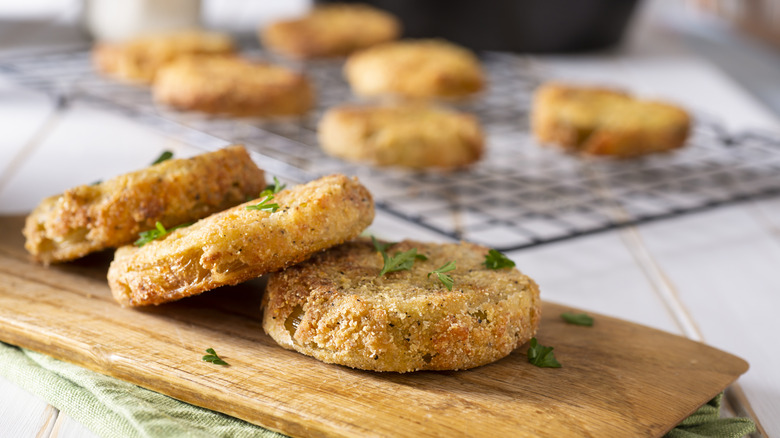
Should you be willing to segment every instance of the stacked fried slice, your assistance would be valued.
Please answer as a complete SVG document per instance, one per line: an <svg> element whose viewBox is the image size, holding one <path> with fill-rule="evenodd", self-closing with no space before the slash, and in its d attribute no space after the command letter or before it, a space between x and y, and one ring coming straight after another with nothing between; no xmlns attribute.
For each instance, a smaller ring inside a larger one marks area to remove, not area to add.
<svg viewBox="0 0 780 438"><path fill-rule="evenodd" d="M324 361L367 370L405 372L420 370L452 370L476 367L502 358L534 336L542 316L538 285L515 268L489 269L484 263L488 248L470 243L442 244L405 241L387 247L387 253L406 253L412 250L421 257L410 268L382 275L383 258L370 241L364 239L353 241L316 255L307 261L270 276L264 300L264 330L282 346ZM451 288L429 273L450 262L457 266L447 274L452 281Z"/></svg>
<svg viewBox="0 0 780 438"><path fill-rule="evenodd" d="M340 175L333 175L274 194L272 201L277 206L266 209L253 209L266 198L256 199L204 219L188 227L179 229L142 247L126 246L118 250L108 272L109 283L114 296L122 305L137 306L162 303L198 294L223 285L233 285L272 271L279 270L306 259L315 253L355 237L373 221L374 207L370 193L356 180Z"/></svg>
<svg viewBox="0 0 780 438"><path fill-rule="evenodd" d="M26 237L26 249L39 261L46 263L72 260L103 249L118 247L132 242L137 239L140 232L155 228L158 221L166 228L194 221L243 202L249 197L253 197L266 186L264 172L256 166L243 146L235 146L185 159L173 159L93 185L82 185L45 199L28 216L23 232Z"/></svg>

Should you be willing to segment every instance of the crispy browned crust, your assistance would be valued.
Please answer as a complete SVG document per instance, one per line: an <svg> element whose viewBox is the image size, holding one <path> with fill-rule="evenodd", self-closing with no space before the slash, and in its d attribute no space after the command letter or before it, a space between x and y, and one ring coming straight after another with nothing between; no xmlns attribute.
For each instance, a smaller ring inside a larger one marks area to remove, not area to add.
<svg viewBox="0 0 780 438"><path fill-rule="evenodd" d="M183 57L161 69L154 83L153 90L154 98L159 102L183 110L195 110L210 113L222 113L237 116L283 116L303 114L313 107L314 101L314 91L307 78L303 75L282 67L263 63L255 63L236 57Z"/></svg>
<svg viewBox="0 0 780 438"><path fill-rule="evenodd" d="M118 249L108 272L109 285L116 300L124 306L139 306L163 303L202 293L219 286L236 284L302 261L317 252L355 237L373 221L374 209L371 194L356 180L340 175L332 175L277 193L272 201L281 207L275 212L256 210L247 210L246 206L258 204L261 200L257 199L216 214L141 247L127 246Z"/></svg>
<svg viewBox="0 0 780 438"><path fill-rule="evenodd" d="M183 31L174 33L147 35L122 43L104 43L98 44L93 48L92 55L93 64L98 71L119 79L135 82L151 83L158 70L163 66L181 56L202 55L224 55L233 53L235 49L234 43L230 37L224 34L213 32L191 31Z"/></svg>
<svg viewBox="0 0 780 438"><path fill-rule="evenodd" d="M557 144L567 150L590 155L603 155L626 158L673 150L684 146L690 130L691 121L686 111L676 106L659 102L639 100L621 91L592 87L583 87L554 83L542 85L535 93L531 120L534 133L540 142Z"/></svg>
<svg viewBox="0 0 780 438"><path fill-rule="evenodd" d="M35 259L44 263L68 261L102 249L124 245L137 239L140 232L155 228L158 221L167 227L193 221L233 206L246 200L248 196L256 196L265 186L264 172L256 166L243 146L233 146L187 159L173 159L93 185L83 185L68 190L62 194L44 199L27 218L23 233L27 239L25 246Z"/></svg>
<svg viewBox="0 0 780 438"><path fill-rule="evenodd" d="M401 33L401 25L398 19L386 12L367 5L357 4L332 4L316 6L308 15L300 18L275 22L261 30L259 34L262 44L271 50L292 57L305 58L343 56L358 50L398 38Z"/></svg>
<svg viewBox="0 0 780 438"><path fill-rule="evenodd" d="M386 106L343 106L331 108L323 117L318 128L318 136L321 147L329 154L351 161L365 162L382 166L400 166L414 168L426 168L431 167L450 168L466 166L478 160L482 155L484 147L484 136L475 116L438 107L416 104L395 104Z"/></svg>
<svg viewBox="0 0 780 438"><path fill-rule="evenodd" d="M367 239L359 239L318 254L306 262L270 275L264 300L263 328L281 346L324 361L367 370L405 372L420 370L445 370L466 369L486 364L502 358L534 336L540 321L541 306L538 285L516 269L489 270L482 265L489 248L467 243L439 244L404 241L387 250L390 255L415 248L428 257L427 261L416 261L411 271L400 271L378 277L384 262ZM457 269L448 273L454 280L453 290L449 291L435 276L429 278L427 274L452 260L456 261Z"/></svg>
<svg viewBox="0 0 780 438"><path fill-rule="evenodd" d="M401 40L377 45L350 55L344 67L345 76L356 94L366 96L376 96L387 95L414 98L443 98L454 99L468 97L482 90L485 80L479 61L473 53L467 49L442 40Z"/></svg>

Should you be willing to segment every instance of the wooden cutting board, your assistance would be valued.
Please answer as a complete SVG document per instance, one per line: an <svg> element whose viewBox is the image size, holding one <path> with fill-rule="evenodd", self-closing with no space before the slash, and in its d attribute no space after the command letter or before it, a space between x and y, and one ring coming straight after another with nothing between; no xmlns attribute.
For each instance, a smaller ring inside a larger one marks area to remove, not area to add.
<svg viewBox="0 0 780 438"><path fill-rule="evenodd" d="M553 346L563 369L537 368L526 361L525 346L501 361L472 370L455 372L422 372L403 374L365 372L323 363L277 346L262 330L260 308L261 280L221 289L175 303L147 309L122 309L112 300L105 278L112 253L100 253L76 262L47 268L28 261L20 231L24 220L19 217L0 217L0 340L35 350L203 407L218 411L294 436L505 436L509 437L614 436L660 436L731 383L749 367L742 359L688 339L598 314L592 328L564 324L558 314L573 309L552 303L544 303L542 325L537 337L541 344ZM205 349L212 347L230 364L229 368L201 361Z"/></svg>

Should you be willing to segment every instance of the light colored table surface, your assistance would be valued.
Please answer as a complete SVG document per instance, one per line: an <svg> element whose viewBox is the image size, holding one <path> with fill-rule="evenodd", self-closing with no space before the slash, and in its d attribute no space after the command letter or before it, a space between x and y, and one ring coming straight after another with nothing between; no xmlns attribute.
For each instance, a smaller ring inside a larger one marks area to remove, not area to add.
<svg viewBox="0 0 780 438"><path fill-rule="evenodd" d="M510 253L520 269L539 281L544 299L622 318L702 341L747 359L752 367L734 386L730 400L736 409L752 413L768 436L780 436L780 349L776 348L780 322L776 316L780 295L780 198L731 205L706 212ZM162 150L171 149L181 156L199 151L121 116L78 104L52 117L54 104L44 96L0 79L0 214L26 212L44 197L78 184L142 167ZM776 117L713 65L682 49L670 52L644 48L640 43L634 51L601 56L545 58L540 61L553 75L622 84L641 93L666 98L720 116L731 129L758 128L780 132ZM41 399L0 378L0 436L29 437L91 437L92 433ZM380 214L371 228L389 238L414 238L440 240L440 236Z"/></svg>

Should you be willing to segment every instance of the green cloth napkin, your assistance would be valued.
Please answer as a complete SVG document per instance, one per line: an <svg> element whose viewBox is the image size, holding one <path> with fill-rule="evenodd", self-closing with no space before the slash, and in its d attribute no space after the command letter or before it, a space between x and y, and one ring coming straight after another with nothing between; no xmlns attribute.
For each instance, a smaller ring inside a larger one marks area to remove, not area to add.
<svg viewBox="0 0 780 438"><path fill-rule="evenodd" d="M0 342L0 375L46 400L51 404L83 424L99 436L107 438L205 437L266 438L280 438L285 436L229 416L185 403L155 392L37 353ZM720 418L720 410L723 394L720 394L668 433L665 438L739 438L755 431L755 424L748 418Z"/></svg>
<svg viewBox="0 0 780 438"><path fill-rule="evenodd" d="M705 437L720 438L739 438L752 433L756 431L756 427L753 421L748 418L720 418L720 411L723 397L723 393L720 394L703 406L665 435L665 438L701 438Z"/></svg>
<svg viewBox="0 0 780 438"><path fill-rule="evenodd" d="M96 373L81 367L57 360L45 355L20 348L0 342L0 375L48 401L52 405L81 423L98 435L107 438L136 438L179 437L198 438L202 437L275 438L284 436L230 416L191 405L123 381Z"/></svg>

